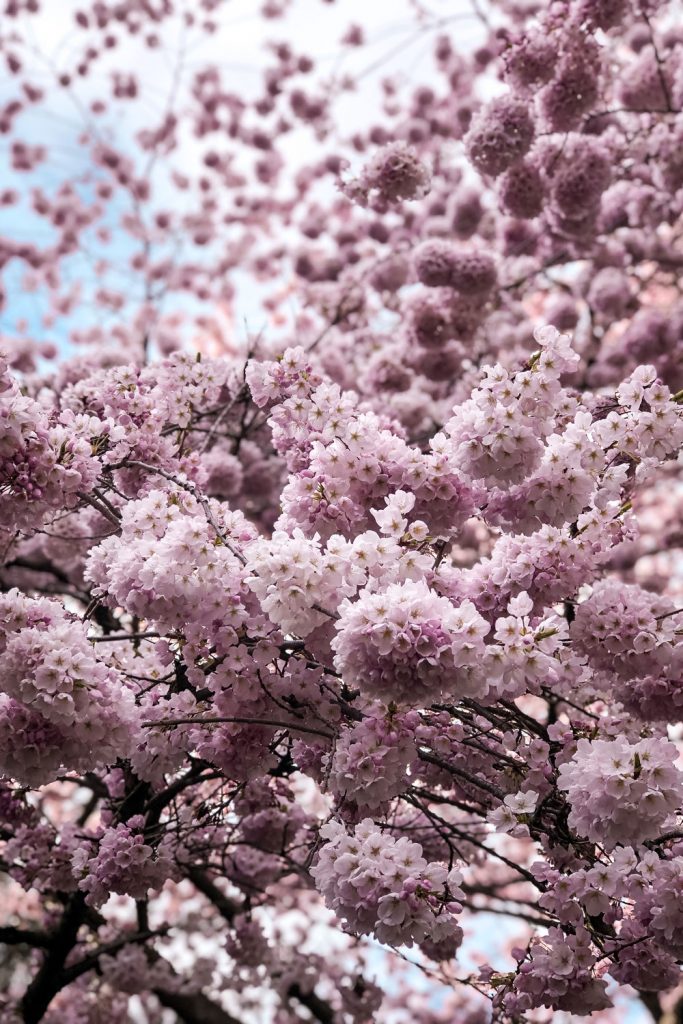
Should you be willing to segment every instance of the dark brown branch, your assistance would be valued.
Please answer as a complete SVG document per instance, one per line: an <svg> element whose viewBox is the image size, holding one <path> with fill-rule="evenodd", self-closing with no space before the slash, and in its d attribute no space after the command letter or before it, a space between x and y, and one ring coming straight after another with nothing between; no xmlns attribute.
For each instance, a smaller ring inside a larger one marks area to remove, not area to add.
<svg viewBox="0 0 683 1024"><path fill-rule="evenodd" d="M64 965L76 942L79 929L84 920L86 907L84 894L79 892L71 897L58 927L51 936L48 951L41 965L29 985L22 999L21 1008L25 1024L37 1024L42 1019L52 1000L64 985Z"/></svg>
<svg viewBox="0 0 683 1024"><path fill-rule="evenodd" d="M93 643L105 643L123 641L136 641L144 639L152 639L159 638L161 634L154 631L148 631L140 633L127 633L116 635L92 636L88 639Z"/></svg>
<svg viewBox="0 0 683 1024"><path fill-rule="evenodd" d="M240 909L237 903L225 895L206 874L198 867L191 866L188 870L188 877L199 891L215 906L225 920L231 923Z"/></svg>
<svg viewBox="0 0 683 1024"><path fill-rule="evenodd" d="M24 944L34 947L48 948L50 944L50 936L46 933L36 930L26 929L10 926L4 926L0 928L0 944L11 945L17 945Z"/></svg>
<svg viewBox="0 0 683 1024"><path fill-rule="evenodd" d="M502 800L505 795L499 788L461 768L448 763L432 753L424 750L418 750L418 755L421 760L434 765L451 774L464 780L477 787L482 789L498 799Z"/></svg>
<svg viewBox="0 0 683 1024"><path fill-rule="evenodd" d="M190 994L160 989L155 989L155 994L164 1007L172 1009L185 1024L240 1024L242 1023L207 997L202 993L194 993Z"/></svg>
<svg viewBox="0 0 683 1024"><path fill-rule="evenodd" d="M78 492L78 497L97 511L105 518L116 528L116 532L119 532L121 528L120 519L104 505L101 504L89 495L84 492Z"/></svg>
<svg viewBox="0 0 683 1024"><path fill-rule="evenodd" d="M180 793L190 786L203 782L223 777L221 773L212 771L205 775L201 775L209 766L199 760L182 776L171 783L161 792L151 797L145 808L145 812L147 816L147 825L156 824L163 809Z"/></svg>
<svg viewBox="0 0 683 1024"><path fill-rule="evenodd" d="M656 1024L660 1024L662 1017L662 1009L658 994L655 992L641 991L639 994L640 999L651 1015Z"/></svg>
<svg viewBox="0 0 683 1024"><path fill-rule="evenodd" d="M48 574L54 576L59 582L70 585L71 582L67 574L47 559L32 559L21 557L16 557L2 567L8 569L16 568L38 573Z"/></svg>
<svg viewBox="0 0 683 1024"><path fill-rule="evenodd" d="M317 996L314 991L308 992L304 992L300 989L299 985L295 983L288 990L288 996L297 1000L312 1013L315 1018L322 1024L332 1024L335 1016L333 1009L326 1001Z"/></svg>
<svg viewBox="0 0 683 1024"><path fill-rule="evenodd" d="M141 724L146 728L156 728L187 724L199 725L228 723L249 724L272 728L284 729L295 732L307 733L321 736L328 739L333 739L333 734L327 731L291 722L286 722L264 719L236 716L229 717L223 716L201 716L164 719L157 721L146 721Z"/></svg>
<svg viewBox="0 0 683 1024"><path fill-rule="evenodd" d="M62 987L66 986L87 972L96 968L100 957L114 953L128 945L144 943L150 938L165 935L168 929L164 928L154 931L149 930L142 932L122 935L118 939L97 948L90 954L64 970L62 974Z"/></svg>

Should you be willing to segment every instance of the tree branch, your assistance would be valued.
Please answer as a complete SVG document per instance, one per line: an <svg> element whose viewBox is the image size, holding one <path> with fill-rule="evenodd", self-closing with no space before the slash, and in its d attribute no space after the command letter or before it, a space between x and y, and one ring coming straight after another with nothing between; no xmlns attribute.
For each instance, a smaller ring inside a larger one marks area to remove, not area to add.
<svg viewBox="0 0 683 1024"><path fill-rule="evenodd" d="M29 985L22 999L21 1008L25 1024L37 1024L41 1020L54 996L64 987L64 965L76 942L78 931L84 920L86 907L84 894L79 892L72 896L66 908L58 928L49 938L48 951L41 965Z"/></svg>
<svg viewBox="0 0 683 1024"><path fill-rule="evenodd" d="M290 986L287 993L289 997L297 1000L312 1013L317 1020L322 1024L332 1024L335 1015L331 1006L324 1000L317 996L314 991L304 993L296 982Z"/></svg>
<svg viewBox="0 0 683 1024"><path fill-rule="evenodd" d="M241 1022L211 1000L202 993L193 993L189 994L161 989L154 989L155 994L163 1006L173 1010L185 1024L241 1024Z"/></svg>
<svg viewBox="0 0 683 1024"><path fill-rule="evenodd" d="M197 889L210 901L228 922L232 922L240 908L237 903L225 895L205 873L199 867L191 866L187 872L189 878Z"/></svg>
<svg viewBox="0 0 683 1024"><path fill-rule="evenodd" d="M167 934L168 927L153 931L151 930L130 934L126 934L111 942L99 947L86 957L67 968L62 973L63 987L70 984L80 976L97 967L100 956L113 954L128 945L144 943L149 939Z"/></svg>
<svg viewBox="0 0 683 1024"><path fill-rule="evenodd" d="M35 947L48 948L51 941L49 934L36 930L26 929L10 926L0 927L0 944L11 945L16 945L25 944Z"/></svg>

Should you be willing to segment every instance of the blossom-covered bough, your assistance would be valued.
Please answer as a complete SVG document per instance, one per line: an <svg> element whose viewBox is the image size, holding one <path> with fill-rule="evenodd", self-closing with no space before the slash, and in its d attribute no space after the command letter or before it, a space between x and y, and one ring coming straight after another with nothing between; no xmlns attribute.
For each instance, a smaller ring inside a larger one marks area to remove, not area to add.
<svg viewBox="0 0 683 1024"><path fill-rule="evenodd" d="M681 1017L683 946L683 677L683 479L683 305L679 285L683 161L683 34L677 5L644 0L464 4L482 39L471 55L458 51L449 21L414 3L419 38L432 34L436 69L409 87L386 78L381 122L351 136L334 128L335 105L351 81L315 77L312 60L285 42L273 44L261 96L245 101L228 86L219 67L194 68L160 121L120 150L96 128L142 89L131 66L117 67L108 101L93 100L85 137L94 158L88 188L52 181L25 193L55 234L46 248L3 236L3 265L27 264L24 283L51 303L44 330L66 317L72 348L60 355L20 331L3 337L0 375L0 1024L295 1024L551 1022L560 1012L621 1021L630 999L659 1022ZM200 37L218 31L219 3L126 3L77 10L75 34L85 45L79 79L129 35L156 51L175 18ZM17 96L0 113L16 173L37 175L45 154L20 136L22 114L47 100L25 61L37 1L8 0L0 40ZM113 329L85 322L69 278L78 245L105 240L119 209L140 290L108 288L114 267L103 255L94 309L117 313ZM234 270L262 290L273 324L240 347L205 310L235 299ZM317 159L287 175L282 140L297 126L314 130ZM182 174L173 164L187 142L180 127L193 131L202 169ZM152 187L159 162L185 198L175 209ZM263 18L284 31L288 3L267 3ZM60 88L79 97L73 74L53 66ZM342 45L363 47L363 27L350 26ZM163 302L190 297L182 313L162 314ZM232 166L254 156L249 174Z"/></svg>

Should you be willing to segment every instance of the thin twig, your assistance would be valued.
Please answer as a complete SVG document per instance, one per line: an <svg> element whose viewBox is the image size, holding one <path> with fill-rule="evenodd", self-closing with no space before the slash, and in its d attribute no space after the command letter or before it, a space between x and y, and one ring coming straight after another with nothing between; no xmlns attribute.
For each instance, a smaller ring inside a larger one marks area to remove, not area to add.
<svg viewBox="0 0 683 1024"><path fill-rule="evenodd" d="M188 724L196 725L229 723L244 724L279 728L322 736L328 739L334 739L334 733L308 726L300 725L295 723L258 719L246 717L203 716L195 717L189 716L184 718L165 719L157 721L147 721L142 723L143 727L154 728L158 727Z"/></svg>

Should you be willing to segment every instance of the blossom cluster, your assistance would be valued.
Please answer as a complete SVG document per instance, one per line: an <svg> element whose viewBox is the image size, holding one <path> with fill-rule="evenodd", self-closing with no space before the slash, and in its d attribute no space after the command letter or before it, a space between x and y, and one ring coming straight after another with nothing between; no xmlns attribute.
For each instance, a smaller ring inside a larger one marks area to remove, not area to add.
<svg viewBox="0 0 683 1024"><path fill-rule="evenodd" d="M667 600L651 593L634 584L624 584L610 578L596 583L590 596L577 606L575 619L571 626L572 640L577 650L586 654L596 669L607 669L625 680L664 673L671 667L676 654L678 625L676 611Z"/></svg>
<svg viewBox="0 0 683 1024"><path fill-rule="evenodd" d="M376 826L371 819L364 819L349 835L339 822L330 822L321 828L321 835L326 841L312 870L313 877L326 902L338 915L350 931L356 934L373 934L382 942L392 945L423 945L438 959L451 959L460 943L463 934L455 918L461 908L458 900L463 898L458 871L437 863L430 863L423 857L421 846L404 837L395 839Z"/></svg>
<svg viewBox="0 0 683 1024"><path fill-rule="evenodd" d="M444 696L485 696L488 686L484 638L491 628L468 600L456 606L430 589L423 580L392 585L377 593L361 592L357 601L342 603L333 645L336 666L348 682L369 696L402 703L428 702Z"/></svg>
<svg viewBox="0 0 683 1024"><path fill-rule="evenodd" d="M420 719L415 711L405 714L388 712L380 705L375 705L361 721L343 731L337 742L331 761L328 783L328 789L342 800L372 811L380 808L409 786L407 768L417 755L414 733Z"/></svg>
<svg viewBox="0 0 683 1024"><path fill-rule="evenodd" d="M328 618L327 608L336 604L340 597L352 595L364 580L364 574L360 568L352 563L346 554L347 544L338 536L328 541L323 552L316 535L309 541L298 527L290 534L277 530L269 540L258 540L249 550L247 582L258 598L261 607L284 632L304 637Z"/></svg>
<svg viewBox="0 0 683 1024"><path fill-rule="evenodd" d="M676 766L677 751L674 745L659 738L629 742L625 737L612 740L579 740L573 758L559 767L558 788L566 794L571 808L568 821L578 834L611 849L616 845L638 845L664 831L680 807L683 799L683 775Z"/></svg>
<svg viewBox="0 0 683 1024"><path fill-rule="evenodd" d="M72 866L80 890L86 893L86 901L90 906L99 907L107 900L112 892L142 900L146 898L150 889L160 889L166 880L175 874L173 862L163 847L154 848L145 842L144 834L139 829L144 822L134 818L125 823L104 829L93 839L94 850L84 843L73 853Z"/></svg>
<svg viewBox="0 0 683 1024"><path fill-rule="evenodd" d="M511 1016L517 1016L531 1009L543 1006L555 1008L579 1015L584 1015L611 1006L611 1001L606 993L607 982L593 974L595 962L589 931L579 926L572 934L566 934L559 928L549 928L547 935L533 941L528 951L519 951L519 971L513 980L512 991L501 987L495 1001Z"/></svg>
<svg viewBox="0 0 683 1024"><path fill-rule="evenodd" d="M305 354L301 349L287 349L280 361L258 364L256 394L264 404L262 378L280 379L281 399L271 411L270 423L277 450L286 457L291 473L282 493L282 513L276 525L285 532L299 527L307 533L319 532L324 539L336 532L346 535L371 522L369 512L394 491L402 489L415 493L414 515L425 520L432 534L453 533L475 509L478 496L477 488L463 481L447 451L435 441L425 453L412 446L373 413L359 408L358 396L352 391L343 392L335 385L317 383L310 375ZM292 367L283 377L280 367Z"/></svg>
<svg viewBox="0 0 683 1024"><path fill-rule="evenodd" d="M60 763L75 767L91 765L95 761L103 765L119 753L130 750L137 734L138 722L133 696L118 673L97 657L83 624L70 618L59 602L26 598L20 591L12 590L0 599L0 665L2 697L0 731L5 741L1 752L8 771L31 782L47 781Z"/></svg>
<svg viewBox="0 0 683 1024"><path fill-rule="evenodd" d="M210 626L211 616L219 616L225 626L230 606L233 625L237 627L246 615L242 601L245 590L240 563L223 539L227 534L240 544L253 538L253 532L241 514L215 509L223 526L212 525L193 493L178 489L176 493L154 489L136 501L128 502L121 513L121 535L105 539L91 551L87 566L88 578L119 601L130 613L153 618L168 628L192 621L198 631L202 624Z"/></svg>
<svg viewBox="0 0 683 1024"><path fill-rule="evenodd" d="M350 178L342 183L342 191L349 198L362 205L367 205L370 199L374 205L396 203L401 201L420 199L428 193L431 179L429 171L413 148L401 142L393 142L378 150L363 168L358 176Z"/></svg>
<svg viewBox="0 0 683 1024"><path fill-rule="evenodd" d="M676 959L680 956L682 919L675 894L679 891L683 877L680 854L662 857L655 850L642 848L638 851L628 846L615 849L610 858L589 868L580 868L562 872L540 862L533 866L534 873L547 888L538 901L542 907L556 915L566 928L581 926L584 915L599 916L613 929L613 937L608 943L610 952L619 954L610 972L619 982L660 992L674 984L678 974Z"/></svg>
<svg viewBox="0 0 683 1024"><path fill-rule="evenodd" d="M99 434L103 426L95 418L71 415L66 410L59 419L52 419L37 401L22 393L18 383L9 372L7 357L0 351L0 489L3 495L0 528L9 531L39 523L46 514L61 507L74 507L78 502L78 492L91 489L100 471L89 438L92 433Z"/></svg>

